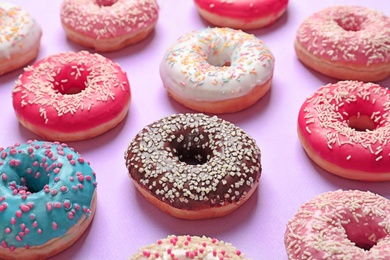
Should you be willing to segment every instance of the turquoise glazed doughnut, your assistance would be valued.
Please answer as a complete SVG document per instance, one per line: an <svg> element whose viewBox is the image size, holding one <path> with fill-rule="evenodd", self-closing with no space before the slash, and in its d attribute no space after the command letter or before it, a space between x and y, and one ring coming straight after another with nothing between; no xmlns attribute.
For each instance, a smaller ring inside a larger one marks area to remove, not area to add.
<svg viewBox="0 0 390 260"><path fill-rule="evenodd" d="M73 244L83 233L93 218L96 205L96 180L95 173L87 162L71 148L64 144L38 141L28 141L27 143L14 145L6 148L0 148L0 258L13 259L43 259L58 253Z"/></svg>

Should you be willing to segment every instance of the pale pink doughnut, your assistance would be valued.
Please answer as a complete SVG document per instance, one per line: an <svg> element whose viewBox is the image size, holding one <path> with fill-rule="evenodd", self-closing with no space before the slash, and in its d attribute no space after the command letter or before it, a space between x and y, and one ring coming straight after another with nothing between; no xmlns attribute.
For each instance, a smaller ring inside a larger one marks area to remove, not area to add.
<svg viewBox="0 0 390 260"><path fill-rule="evenodd" d="M367 260L386 259L390 259L390 201L387 199L376 194L356 190L350 191L345 191L340 190L325 193L318 196L301 206L297 214L288 222L284 239L288 257L295 260L304 259L363 259Z"/></svg>
<svg viewBox="0 0 390 260"><path fill-rule="evenodd" d="M300 26L297 32L295 43L295 49L298 57L302 63L315 70L325 75L335 78L349 80L378 81L390 76L390 17L386 16L380 12L369 8L356 6L333 6L315 13L306 19Z"/></svg>
<svg viewBox="0 0 390 260"><path fill-rule="evenodd" d="M61 9L61 21L68 38L82 46L94 48L98 51L113 51L121 49L129 45L137 43L147 37L153 30L157 21L159 8L156 0L134 0L130 1L126 0L64 0Z"/></svg>

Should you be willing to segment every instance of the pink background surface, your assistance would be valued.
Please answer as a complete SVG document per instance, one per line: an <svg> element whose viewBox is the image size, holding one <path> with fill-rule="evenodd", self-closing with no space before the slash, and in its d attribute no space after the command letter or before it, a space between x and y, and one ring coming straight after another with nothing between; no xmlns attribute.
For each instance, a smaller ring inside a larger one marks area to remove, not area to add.
<svg viewBox="0 0 390 260"><path fill-rule="evenodd" d="M160 0L160 17L153 34L141 43L104 55L120 64L128 74L132 92L132 101L127 118L114 129L98 137L84 141L68 143L90 162L97 174L98 186L98 204L94 221L83 236L70 248L57 255L55 259L127 259L141 246L152 243L170 234L206 235L230 242L252 259L287 259L283 241L287 221L294 216L301 204L323 192L340 189L351 189L370 190L390 199L390 182L370 183L346 180L328 173L316 166L306 155L301 146L296 133L297 113L303 101L320 86L336 80L321 75L305 67L297 60L293 47L295 32L305 17L325 7L337 4L353 4L367 6L380 10L390 16L390 3L386 1L309 1L290 1L287 13L273 25L264 29L249 31L265 42L271 49L276 59L272 90L252 107L244 111L220 116L241 127L256 139L262 153L263 172L258 189L250 200L235 212L223 218L197 221L180 220L163 213L141 196L135 189L128 175L123 155L131 139L146 125L162 117L175 113L191 112L168 97L162 85L158 70L159 64L166 49L179 37L193 30L211 26L200 18L191 0ZM14 0L9 2L21 5L28 10L43 28L43 35L38 59L63 51L79 51L83 48L67 40L60 23L60 1L46 0L32 1ZM17 142L40 138L26 130L17 122L12 106L11 93L15 79L22 73L20 69L0 77L0 146L7 146ZM390 87L390 79L380 82L382 86Z"/></svg>

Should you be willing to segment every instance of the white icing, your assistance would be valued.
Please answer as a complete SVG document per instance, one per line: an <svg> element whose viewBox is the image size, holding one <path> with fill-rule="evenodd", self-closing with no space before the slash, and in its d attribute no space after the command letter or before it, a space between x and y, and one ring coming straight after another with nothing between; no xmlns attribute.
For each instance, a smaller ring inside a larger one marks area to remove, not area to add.
<svg viewBox="0 0 390 260"><path fill-rule="evenodd" d="M271 78L273 74L274 64L274 58L271 52L267 46L253 35L248 34L241 31L227 28L209 28L201 30L195 31L182 37L168 49L160 65L160 73L164 86L182 98L200 101L220 101L242 96L250 92L255 86L263 84ZM227 61L230 65L224 66Z"/></svg>
<svg viewBox="0 0 390 260"><path fill-rule="evenodd" d="M0 2L0 59L6 58L9 59L14 55L23 51L27 51L31 49L36 43L40 39L41 33L41 29L39 25L35 22L28 12L27 12L20 7L15 5L3 2Z"/></svg>

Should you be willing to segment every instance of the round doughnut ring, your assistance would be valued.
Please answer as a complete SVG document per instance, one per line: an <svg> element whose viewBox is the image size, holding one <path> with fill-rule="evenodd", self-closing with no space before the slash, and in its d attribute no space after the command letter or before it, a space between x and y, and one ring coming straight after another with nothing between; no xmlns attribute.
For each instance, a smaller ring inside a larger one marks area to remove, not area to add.
<svg viewBox="0 0 390 260"><path fill-rule="evenodd" d="M199 14L207 21L219 27L227 27L245 30L255 29L267 26L272 24L286 12L288 0L263 0L259 1L247 0L232 0L228 1L210 0L194 0Z"/></svg>
<svg viewBox="0 0 390 260"><path fill-rule="evenodd" d="M33 19L29 13L20 7L6 2L1 2L0 5L0 75L4 74L24 66L37 57L39 51L42 32L41 28L37 22Z"/></svg>
<svg viewBox="0 0 390 260"><path fill-rule="evenodd" d="M202 112L215 114L236 112L251 106L257 102L270 88L274 69L274 57L266 45L254 36L241 31L227 28L207 28L192 32L182 37L168 49L160 65L160 73L162 81L170 96L178 102L189 108Z"/></svg>
<svg viewBox="0 0 390 260"><path fill-rule="evenodd" d="M130 87L126 73L121 69L119 65L98 54L92 54L85 51L79 52L68 52L56 54L47 57L26 69L16 82L13 92L13 106L16 114L21 124L32 132L47 140L62 141L71 141L82 140L99 135L114 127L124 119L128 111L131 96Z"/></svg>
<svg viewBox="0 0 390 260"><path fill-rule="evenodd" d="M261 172L260 151L253 139L241 129L226 121L215 116L211 117L201 114L180 114L166 117L149 125L140 131L131 142L125 154L126 165L137 189L150 201L160 209L178 218L191 219L202 219L223 216L235 210L250 198L258 185Z"/></svg>
<svg viewBox="0 0 390 260"><path fill-rule="evenodd" d="M27 143L14 145L0 150L0 244L0 259L45 259L60 252L73 244L83 233L92 221L96 206L96 177L88 162L73 150L64 144L36 141L28 141Z"/></svg>
<svg viewBox="0 0 390 260"><path fill-rule="evenodd" d="M156 0L64 0L61 7L61 21L67 37L76 43L86 47L90 47L102 52L115 51L123 48L129 45L137 43L146 38L154 29L158 19L158 14L159 8Z"/></svg>
<svg viewBox="0 0 390 260"><path fill-rule="evenodd" d="M212 259L229 259L234 260L247 259L244 254L229 243L213 238L194 236L179 236L171 235L166 238L158 240L155 244L148 245L140 249L137 253L133 254L130 260L159 259L164 256L169 257L169 259L179 259L183 260L198 259L205 259L203 260Z"/></svg>
<svg viewBox="0 0 390 260"><path fill-rule="evenodd" d="M334 6L325 9L314 14L305 20L301 25L298 30L295 42L295 46L296 54L303 64L325 75L336 78L345 80L378 81L388 77L390 74L390 18L378 11L369 8L356 6Z"/></svg>
<svg viewBox="0 0 390 260"><path fill-rule="evenodd" d="M356 190L346 191L339 190L325 193L318 196L301 206L297 214L288 222L284 239L288 257L295 260L306 259L363 259L367 260L390 259L390 200L376 194Z"/></svg>
<svg viewBox="0 0 390 260"><path fill-rule="evenodd" d="M325 170L345 178L368 181L385 181L390 180L390 118L389 114L390 106L390 90L375 84L355 81L341 81L334 84L329 84L320 88L302 104L298 117L298 135L303 147L310 158Z"/></svg>

